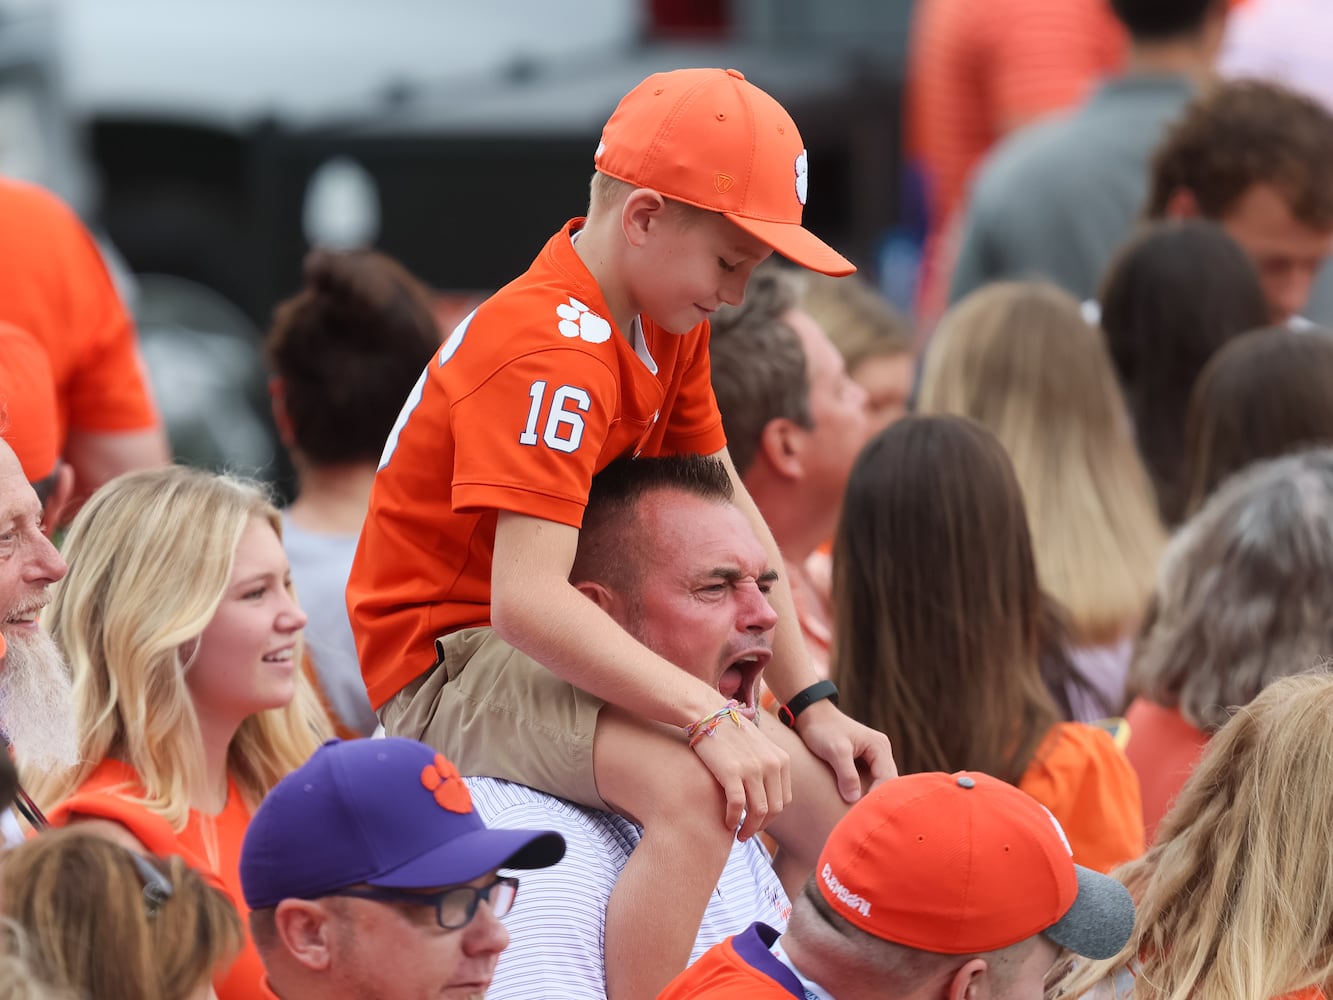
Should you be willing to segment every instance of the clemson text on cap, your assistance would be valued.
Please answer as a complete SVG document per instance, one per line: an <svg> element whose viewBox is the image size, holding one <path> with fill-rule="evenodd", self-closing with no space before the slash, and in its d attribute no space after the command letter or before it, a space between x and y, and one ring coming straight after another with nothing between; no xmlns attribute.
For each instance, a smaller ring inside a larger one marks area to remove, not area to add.
<svg viewBox="0 0 1333 1000"><path fill-rule="evenodd" d="M825 863L820 876L830 891L839 901L850 909L857 910L863 917L869 917L871 909L870 902L845 888L833 873L829 864Z"/></svg>

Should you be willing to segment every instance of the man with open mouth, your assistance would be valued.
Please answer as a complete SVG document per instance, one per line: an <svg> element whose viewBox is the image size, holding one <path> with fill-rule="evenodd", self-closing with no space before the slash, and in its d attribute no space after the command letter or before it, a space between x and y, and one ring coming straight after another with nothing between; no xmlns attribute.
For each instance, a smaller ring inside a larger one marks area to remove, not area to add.
<svg viewBox="0 0 1333 1000"><path fill-rule="evenodd" d="M759 680L769 659L777 616L766 596L778 575L733 497L725 467L712 458L683 456L616 461L594 479L570 582L649 649L695 676L714 684L739 716L761 723L764 732L792 756L793 804L767 830L779 848L781 880L760 838L737 842L704 912L691 958L756 920L783 927L791 907L783 885L798 885L809 873L828 832L846 810L829 769L805 748L796 734L756 709ZM468 778L475 806L489 825L538 825L562 833L568 849L562 865L530 875L529 905L506 920L513 943L501 957L488 997L501 999L545 995L606 1000L604 928L614 882L644 833L631 815L589 809L525 786L492 778ZM680 844L678 861L683 870L691 864L690 844ZM734 724L723 713L713 727ZM691 738L709 739L707 726Z"/></svg>

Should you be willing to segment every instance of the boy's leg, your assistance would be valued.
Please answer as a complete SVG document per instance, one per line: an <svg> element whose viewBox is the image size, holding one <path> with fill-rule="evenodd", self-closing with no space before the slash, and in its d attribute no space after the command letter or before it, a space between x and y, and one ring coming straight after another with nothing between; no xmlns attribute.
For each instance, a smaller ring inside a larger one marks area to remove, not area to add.
<svg viewBox="0 0 1333 1000"><path fill-rule="evenodd" d="M449 758L464 776L489 776L519 783L593 808L609 808L599 796L593 773L593 737L602 701L571 686L499 638L491 628L479 627L458 631L437 640L441 661L384 705L380 713L387 734L421 740Z"/></svg>
<svg viewBox="0 0 1333 1000"><path fill-rule="evenodd" d="M594 767L599 794L618 813L637 821L645 831L619 878L609 901L605 926L605 956L608 1000L633 1000L654 997L686 966L707 905L729 857L735 834L724 826L725 799L720 785L682 738L676 734L608 705L599 714L593 748Z"/></svg>

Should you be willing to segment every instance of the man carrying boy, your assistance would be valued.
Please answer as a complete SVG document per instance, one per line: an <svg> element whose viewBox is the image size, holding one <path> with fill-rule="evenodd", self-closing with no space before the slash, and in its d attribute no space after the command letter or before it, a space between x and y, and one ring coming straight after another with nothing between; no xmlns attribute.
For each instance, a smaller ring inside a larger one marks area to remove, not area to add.
<svg viewBox="0 0 1333 1000"><path fill-rule="evenodd" d="M807 184L807 159L795 125L779 105L733 70L683 70L651 76L625 97L602 132L588 218L571 222L552 238L528 272L483 304L452 333L413 391L384 451L347 595L369 694L390 733L423 739L456 761L463 772L503 778L636 819L646 830L616 888L607 913L608 994L613 998L651 996L684 962L739 825L742 840L754 834L791 797L786 756L710 686L650 652L568 583L591 476L617 456L689 452L718 455L736 483L709 382L707 317L723 303L740 303L751 271L774 250L811 269L845 275L853 266L799 225ZM844 798L855 799L860 783L853 759L864 758L875 778L892 773L888 741L839 713L805 657L784 582L771 594L779 617L769 684L793 709L802 739L835 769ZM777 565L771 534L737 481L739 504ZM682 730L711 733L688 749Z"/></svg>
<svg viewBox="0 0 1333 1000"><path fill-rule="evenodd" d="M766 596L777 576L764 549L735 503L729 475L720 461L696 455L616 460L593 479L570 581L651 651L751 707L768 659L776 615ZM637 846L642 831L625 817L578 805L518 783L477 776L467 780L477 812L492 826L549 828L563 835L568 849L562 865L537 874L533 895L539 900L506 923L516 942L499 964L490 994L498 1000L522 1000L542 993L568 1000L606 1000L606 952L604 941L607 904L618 877ZM736 843L706 909L691 954L696 956L757 920L784 929L790 905L783 883L797 889L805 882L833 826L845 810L828 769L785 727L771 724L763 729L790 755L794 802L767 827L783 870L782 883L759 837ZM630 547L640 558L623 558Z"/></svg>

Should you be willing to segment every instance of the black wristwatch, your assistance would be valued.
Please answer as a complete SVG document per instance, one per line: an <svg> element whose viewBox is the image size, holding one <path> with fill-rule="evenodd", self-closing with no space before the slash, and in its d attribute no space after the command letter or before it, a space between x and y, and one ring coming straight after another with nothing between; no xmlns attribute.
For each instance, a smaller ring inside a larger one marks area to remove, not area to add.
<svg viewBox="0 0 1333 1000"><path fill-rule="evenodd" d="M836 687L831 681L822 680L800 691L787 703L779 707L777 714L780 721L786 726L794 729L796 720L804 710L816 702L827 698L838 705L838 692Z"/></svg>

